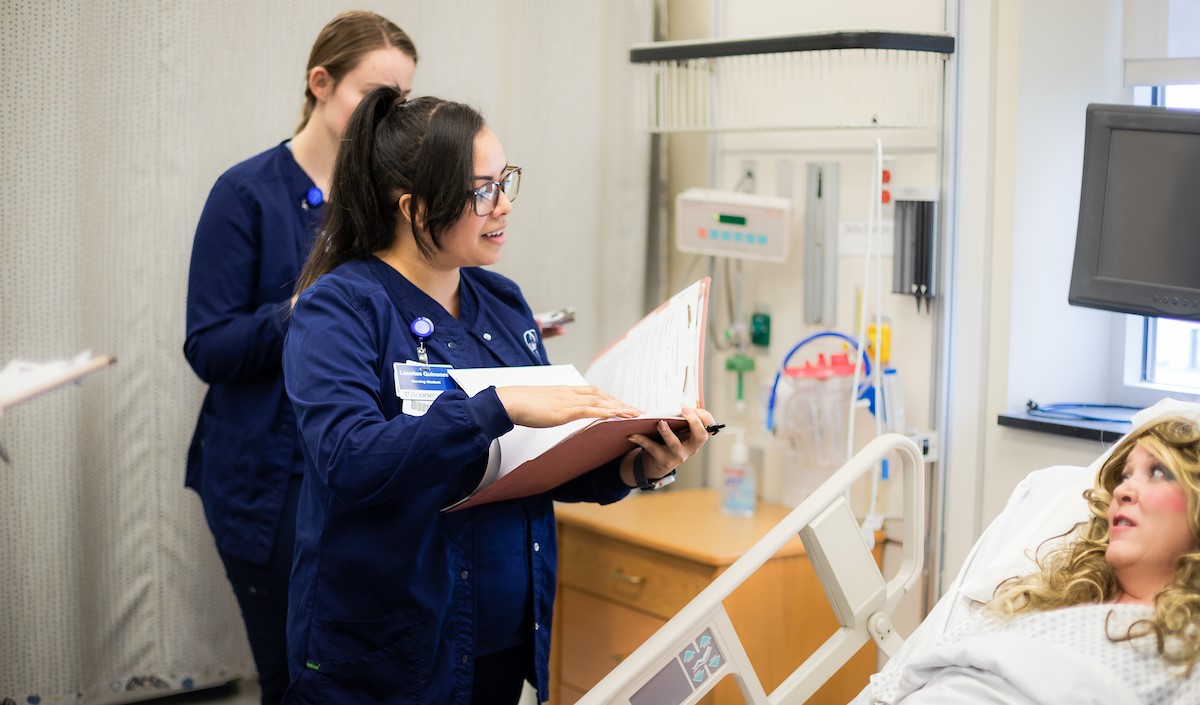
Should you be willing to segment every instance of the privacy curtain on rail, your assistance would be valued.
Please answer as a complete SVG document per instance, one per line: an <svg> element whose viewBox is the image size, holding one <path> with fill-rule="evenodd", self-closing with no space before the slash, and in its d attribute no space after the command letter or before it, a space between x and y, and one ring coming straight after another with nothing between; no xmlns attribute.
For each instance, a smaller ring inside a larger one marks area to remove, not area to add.
<svg viewBox="0 0 1200 705"><path fill-rule="evenodd" d="M288 137L298 121L308 49L321 26L340 10L365 6L391 18L411 33L421 54L415 93L453 98L479 107L526 178L509 224L509 243L498 270L518 280L535 310L572 306L579 314L567 336L549 342L552 360L585 365L593 353L642 314L649 139L634 132L628 111L628 47L652 38L651 0L592 2L433 0L358 3L326 1L208 2L0 0L0 199L0 361L64 359L86 349L118 356L117 364L74 387L60 389L9 410L0 421L0 441L13 460L0 466L0 702L53 704L124 702L248 676L253 667L237 610L195 495L182 486L186 448L204 389L182 358L186 274L195 223L210 186L223 169Z"/></svg>

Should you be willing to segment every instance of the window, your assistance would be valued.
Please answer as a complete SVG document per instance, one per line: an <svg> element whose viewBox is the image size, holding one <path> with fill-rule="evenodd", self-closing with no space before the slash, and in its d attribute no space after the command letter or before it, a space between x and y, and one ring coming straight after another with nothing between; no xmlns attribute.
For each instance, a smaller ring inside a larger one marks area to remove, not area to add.
<svg viewBox="0 0 1200 705"><path fill-rule="evenodd" d="M1126 384L1200 393L1200 323L1163 319L1132 317L1141 330L1133 337L1142 343L1130 352L1139 362L1134 369L1127 369ZM1200 85L1176 85L1156 88L1138 96L1141 102L1169 107L1200 109Z"/></svg>

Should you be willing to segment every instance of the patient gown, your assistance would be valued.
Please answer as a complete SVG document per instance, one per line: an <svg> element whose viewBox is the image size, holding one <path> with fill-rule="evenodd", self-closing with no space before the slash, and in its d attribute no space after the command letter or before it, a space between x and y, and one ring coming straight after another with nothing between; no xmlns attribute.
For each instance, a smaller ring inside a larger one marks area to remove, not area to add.
<svg viewBox="0 0 1200 705"><path fill-rule="evenodd" d="M1111 641L1105 634L1122 635L1134 621L1153 617L1153 608L1145 605L1087 605L1023 614L1008 621L982 610L946 633L937 643L897 668L887 669L872 677L870 689L872 705L928 705L944 703L975 705L998 703L1049 705L1060 703L1118 705L1195 705L1200 702L1200 666L1186 677L1172 671L1158 654L1153 636L1120 642Z"/></svg>

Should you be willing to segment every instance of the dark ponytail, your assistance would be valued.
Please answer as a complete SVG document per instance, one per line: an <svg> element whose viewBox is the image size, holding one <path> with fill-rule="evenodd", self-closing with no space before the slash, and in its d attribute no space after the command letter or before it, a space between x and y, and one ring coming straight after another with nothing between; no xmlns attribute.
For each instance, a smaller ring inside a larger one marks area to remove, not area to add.
<svg viewBox="0 0 1200 705"><path fill-rule="evenodd" d="M297 283L297 293L312 285L319 277L346 262L368 257L395 244L399 196L411 193L409 217L419 250L428 258L440 247L440 235L462 216L469 201L474 159L474 138L484 126L483 118L473 108L429 96L407 101L397 88L388 86L374 90L363 99L350 118L342 135L332 177L332 187L323 224ZM419 204L423 205L423 228L418 228L414 216Z"/></svg>

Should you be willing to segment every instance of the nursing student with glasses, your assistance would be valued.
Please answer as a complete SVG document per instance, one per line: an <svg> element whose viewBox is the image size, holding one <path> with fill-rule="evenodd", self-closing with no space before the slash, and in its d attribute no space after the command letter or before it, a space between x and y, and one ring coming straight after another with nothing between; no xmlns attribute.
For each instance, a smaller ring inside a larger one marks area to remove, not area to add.
<svg viewBox="0 0 1200 705"><path fill-rule="evenodd" d="M516 426L547 427L578 419L637 416L639 410L590 386L491 387L471 397L448 382L431 403L408 398L407 372L416 366L497 367L549 364L534 317L516 283L483 267L496 264L509 237L521 237L507 228L522 171L510 165L498 137L472 107L431 97L408 100L395 88L380 88L366 97L351 118L336 161L328 220L304 268L283 358L288 394L296 410L306 462L299 509L289 617L290 703L516 704L526 681L535 684L540 701L548 700L548 666L557 563L553 500L612 502L669 474L703 445L713 417L703 409L682 408L691 435L676 435L663 425L660 437L632 436L636 449L547 493L450 512L440 511L471 493L483 476L495 440ZM635 481L634 461L643 469L643 481Z"/></svg>
<svg viewBox="0 0 1200 705"><path fill-rule="evenodd" d="M473 190L475 214L482 217L491 214L498 205L501 191L510 201L514 200L519 190L522 168L515 166L507 166L499 180L489 181ZM477 180L488 179L488 176L475 176Z"/></svg>

